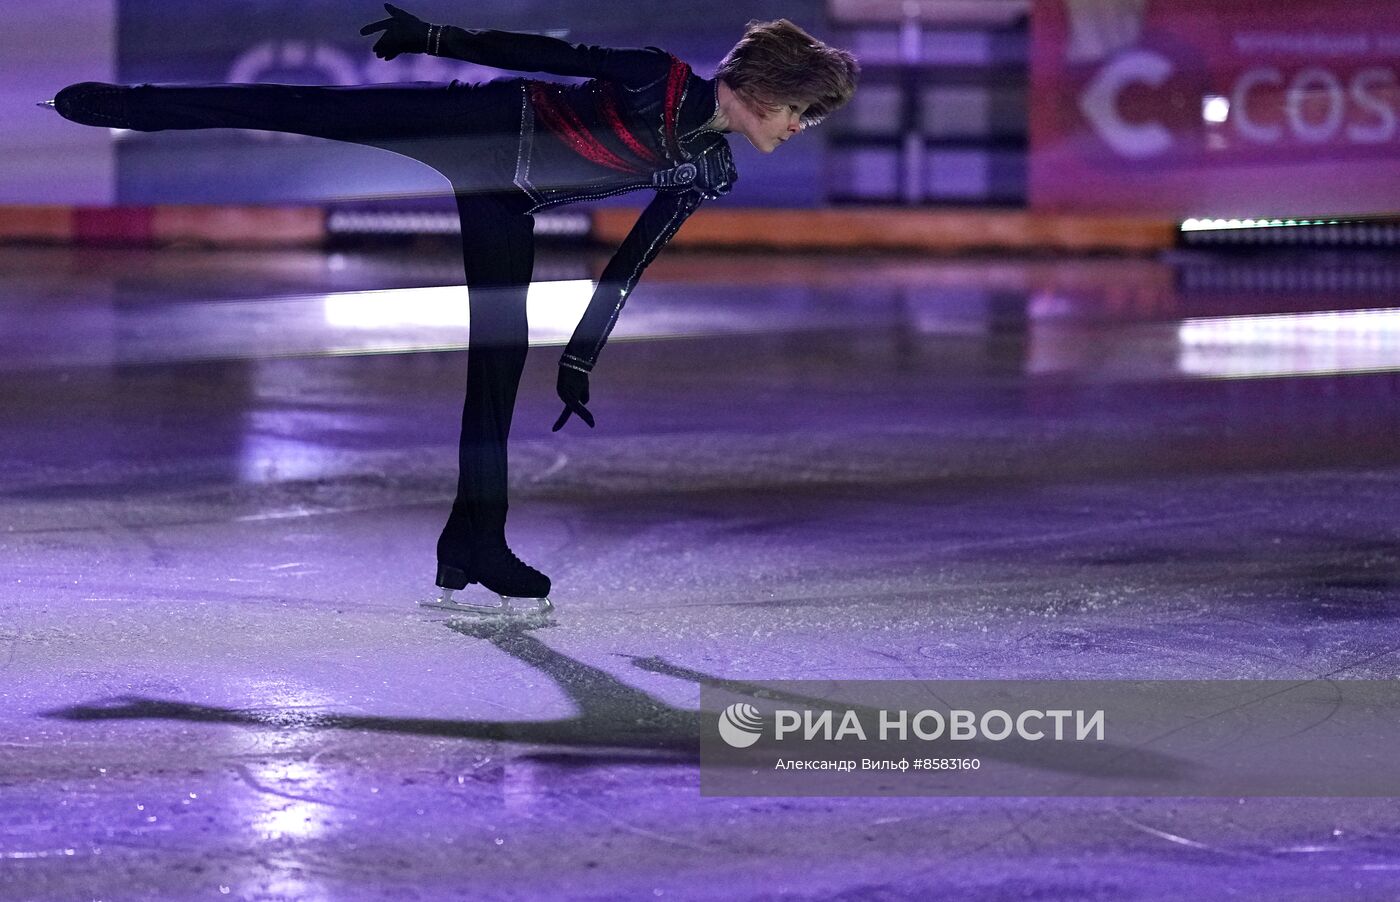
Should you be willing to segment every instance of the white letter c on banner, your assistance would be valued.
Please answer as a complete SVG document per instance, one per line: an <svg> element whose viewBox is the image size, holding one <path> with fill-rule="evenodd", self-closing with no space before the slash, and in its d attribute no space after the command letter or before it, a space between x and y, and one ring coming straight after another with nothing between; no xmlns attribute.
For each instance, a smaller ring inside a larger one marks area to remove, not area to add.
<svg viewBox="0 0 1400 902"><path fill-rule="evenodd" d="M1137 50L1121 54L1101 69L1089 84L1080 101L1080 109L1102 139L1119 155L1132 158L1141 158L1162 154L1172 145L1172 138L1169 130L1159 123L1132 124L1122 119L1118 109L1118 98L1128 86L1139 82L1158 88L1171 75L1173 68L1170 60L1154 52Z"/></svg>

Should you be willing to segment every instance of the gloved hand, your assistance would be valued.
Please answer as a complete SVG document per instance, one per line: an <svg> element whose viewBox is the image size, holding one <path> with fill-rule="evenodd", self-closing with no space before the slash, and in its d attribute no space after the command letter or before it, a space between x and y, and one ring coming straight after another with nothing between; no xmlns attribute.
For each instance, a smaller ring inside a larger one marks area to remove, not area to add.
<svg viewBox="0 0 1400 902"><path fill-rule="evenodd" d="M372 48L375 55L384 60L391 60L401 53L426 53L430 24L386 2L385 7L392 17L368 24L359 31L362 36L367 36L379 31L385 31Z"/></svg>
<svg viewBox="0 0 1400 902"><path fill-rule="evenodd" d="M585 406L589 399L588 373L560 365L557 382L557 391L559 398L565 403L565 408L553 426L551 431L557 431L563 427L571 414L576 414L592 429L595 425L594 418Z"/></svg>

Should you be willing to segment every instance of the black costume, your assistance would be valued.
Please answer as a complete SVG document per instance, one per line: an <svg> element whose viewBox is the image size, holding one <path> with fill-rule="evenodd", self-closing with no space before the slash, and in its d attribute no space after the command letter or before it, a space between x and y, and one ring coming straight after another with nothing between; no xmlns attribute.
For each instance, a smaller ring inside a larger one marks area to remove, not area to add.
<svg viewBox="0 0 1400 902"><path fill-rule="evenodd" d="M453 186L461 222L471 327L459 457L459 483L451 515L438 543L438 584L460 589L469 579L473 554L486 547L503 549L507 501L507 442L516 394L528 347L525 303L534 254L532 213L554 206L647 188L657 191L604 270L594 294L561 359L561 367L588 374L642 271L703 200L726 194L737 177L726 138L710 125L718 112L717 82L696 76L685 63L657 48L610 50L536 35L430 26L426 52L505 69L590 78L577 86L515 77L476 85L459 83L323 87L280 85L196 85L86 86L86 92L55 98L59 113L84 123L147 130L226 127L291 132L380 147L426 162L447 177Z"/></svg>

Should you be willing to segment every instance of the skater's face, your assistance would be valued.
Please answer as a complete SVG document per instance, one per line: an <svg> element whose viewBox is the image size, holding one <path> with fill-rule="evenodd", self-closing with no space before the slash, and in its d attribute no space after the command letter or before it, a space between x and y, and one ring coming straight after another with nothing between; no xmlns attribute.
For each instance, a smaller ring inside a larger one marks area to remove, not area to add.
<svg viewBox="0 0 1400 902"><path fill-rule="evenodd" d="M785 102L770 110L766 110L760 121L763 127L760 136L769 139L769 146L766 150L755 141L755 146L769 154L780 144L795 136L801 129L801 117L806 108L805 104L794 102Z"/></svg>
<svg viewBox="0 0 1400 902"><path fill-rule="evenodd" d="M786 101L774 104L757 104L755 109L745 104L737 104L741 111L731 124L736 131L741 131L754 147L764 153L771 153L781 144L791 139L801 130L801 118L807 107L806 103Z"/></svg>

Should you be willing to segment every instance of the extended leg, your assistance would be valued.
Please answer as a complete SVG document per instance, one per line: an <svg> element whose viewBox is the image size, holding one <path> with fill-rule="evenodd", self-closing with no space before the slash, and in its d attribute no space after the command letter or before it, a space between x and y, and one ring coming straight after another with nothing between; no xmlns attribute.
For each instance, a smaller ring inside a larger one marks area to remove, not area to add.
<svg viewBox="0 0 1400 902"><path fill-rule="evenodd" d="M307 86L276 84L144 84L131 86L84 83L66 88L54 99L58 112L83 123L147 131L214 128L231 128L276 131L345 140L374 140L440 131L449 122L444 105L439 102L447 93L447 86L434 84L345 86Z"/></svg>
<svg viewBox="0 0 1400 902"><path fill-rule="evenodd" d="M469 85L452 82L341 86L308 86L273 84L146 84L131 86L86 82L66 87L55 96L55 109L66 118L83 124L146 131L229 128L292 133L379 147L425 162L459 185L470 181L477 191L495 184L496 190L509 187L513 174L521 102L519 89L503 82Z"/></svg>

